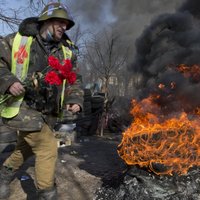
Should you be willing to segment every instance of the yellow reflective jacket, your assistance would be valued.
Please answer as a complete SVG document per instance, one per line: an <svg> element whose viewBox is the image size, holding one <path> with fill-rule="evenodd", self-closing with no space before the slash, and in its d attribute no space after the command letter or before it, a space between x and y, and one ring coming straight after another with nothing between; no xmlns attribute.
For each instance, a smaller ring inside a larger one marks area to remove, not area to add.
<svg viewBox="0 0 200 200"><path fill-rule="evenodd" d="M34 37L30 36L29 37L20 35L20 33L17 33L14 39L12 48L11 67L11 71L19 80L23 82L25 79L27 75L29 66L30 56L30 50L33 39L33 38ZM7 118L11 118L15 116L19 113L20 106L23 100L24 96L25 95L21 95L21 96L15 98L15 101L10 104L5 106L1 111L1 117ZM63 45L62 44L62 49L64 57L64 59L68 59L67 58L71 59L72 55L72 51L68 48ZM64 98L64 94L66 81L64 81L63 84L61 96L61 106L63 106Z"/></svg>

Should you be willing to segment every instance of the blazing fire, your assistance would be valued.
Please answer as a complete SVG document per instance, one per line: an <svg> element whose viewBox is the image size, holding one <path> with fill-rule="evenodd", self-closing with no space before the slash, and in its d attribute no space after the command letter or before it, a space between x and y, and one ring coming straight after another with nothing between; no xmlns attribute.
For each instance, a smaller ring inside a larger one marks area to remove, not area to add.
<svg viewBox="0 0 200 200"><path fill-rule="evenodd" d="M193 81L199 82L200 80L200 66L198 65L186 66L188 65L182 64L178 66L177 65L177 70L184 75L185 78L192 78Z"/></svg>
<svg viewBox="0 0 200 200"><path fill-rule="evenodd" d="M161 96L157 94L151 95L139 102L135 100L132 100L132 108L131 113L134 118L134 120L130 127L123 133L122 141L118 147L118 152L121 158L129 165L137 165L141 167L145 167L151 171L159 175L162 174L167 174L171 175L175 174L186 174L191 167L196 166L200 166L200 108L198 107L191 112L187 113L183 109L179 112L172 110L167 113L163 112L165 106L161 106L160 102ZM196 65L189 67L185 65L178 65L177 70L186 78L192 78L192 81L199 82L200 80L200 67ZM158 89L161 90L165 89L165 85L161 83L158 85ZM176 86L176 82L172 82L169 87L173 90Z"/></svg>

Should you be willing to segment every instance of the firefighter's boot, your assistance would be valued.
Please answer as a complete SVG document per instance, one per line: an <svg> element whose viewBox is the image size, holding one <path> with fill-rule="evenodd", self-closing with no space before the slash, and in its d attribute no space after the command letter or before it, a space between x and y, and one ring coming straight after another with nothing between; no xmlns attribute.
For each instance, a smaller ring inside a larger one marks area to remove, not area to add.
<svg viewBox="0 0 200 200"><path fill-rule="evenodd" d="M2 166L0 170L0 199L4 199L4 200L8 198L10 195L10 185L9 187L11 180L12 182L13 176L14 178L15 173L12 169L4 166Z"/></svg>
<svg viewBox="0 0 200 200"><path fill-rule="evenodd" d="M38 200L57 200L57 189L55 185L54 187L47 189L42 190L38 190Z"/></svg>

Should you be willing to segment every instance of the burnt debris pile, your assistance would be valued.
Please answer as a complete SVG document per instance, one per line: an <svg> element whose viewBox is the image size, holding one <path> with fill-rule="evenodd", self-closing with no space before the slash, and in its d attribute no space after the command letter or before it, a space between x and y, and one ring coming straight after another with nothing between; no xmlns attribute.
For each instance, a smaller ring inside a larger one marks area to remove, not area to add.
<svg viewBox="0 0 200 200"><path fill-rule="evenodd" d="M109 185L98 189L95 200L164 200L162 199L169 200L199 200L200 194L200 169L196 168L191 169L186 175L180 176L176 175L172 176L158 176L143 169L134 166L129 169L121 182L117 187L113 187Z"/></svg>

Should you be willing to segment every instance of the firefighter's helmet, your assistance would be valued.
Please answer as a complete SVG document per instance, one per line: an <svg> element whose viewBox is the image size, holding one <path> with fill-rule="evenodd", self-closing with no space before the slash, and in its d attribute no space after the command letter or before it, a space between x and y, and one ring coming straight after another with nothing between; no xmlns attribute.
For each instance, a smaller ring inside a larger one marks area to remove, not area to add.
<svg viewBox="0 0 200 200"><path fill-rule="evenodd" d="M75 23L74 22L69 14L68 10L67 10L66 6L62 5L64 4L58 3L51 3L47 5L46 5L42 12L41 13L38 20L41 21L43 21L54 18L66 20L69 22L67 29L68 30L72 27L73 27Z"/></svg>

